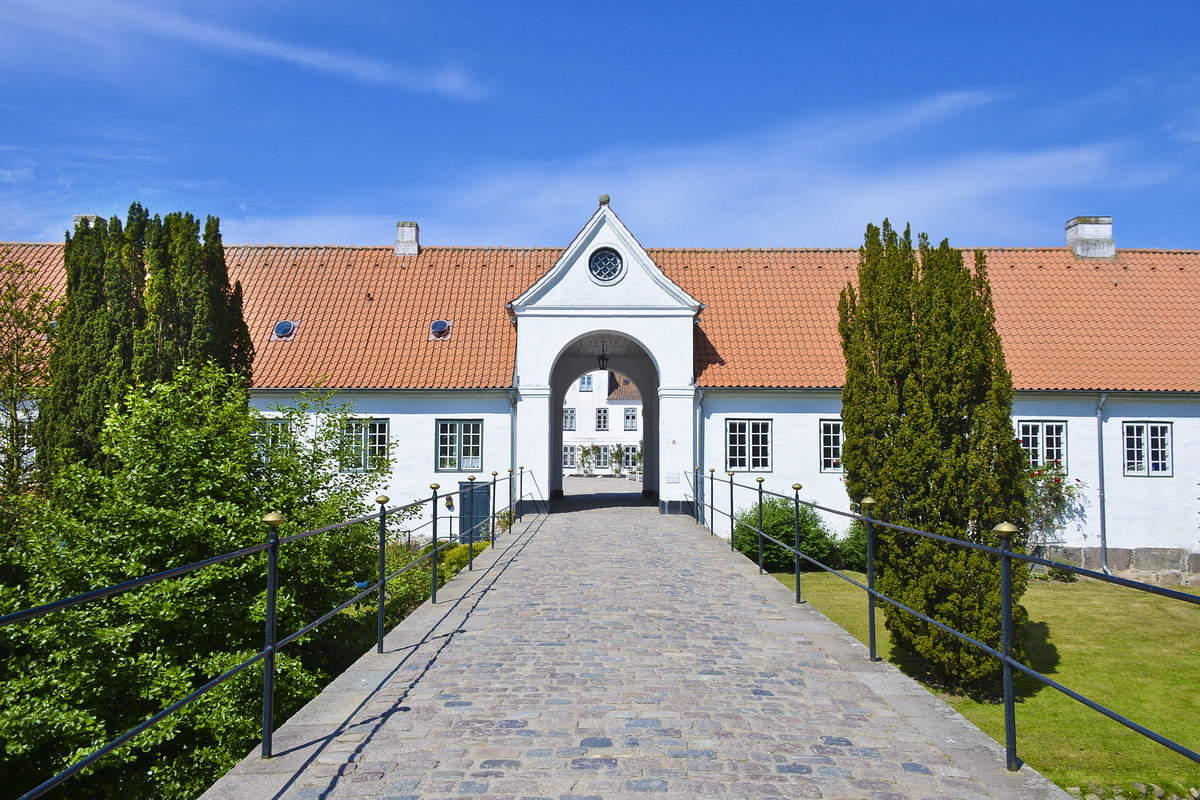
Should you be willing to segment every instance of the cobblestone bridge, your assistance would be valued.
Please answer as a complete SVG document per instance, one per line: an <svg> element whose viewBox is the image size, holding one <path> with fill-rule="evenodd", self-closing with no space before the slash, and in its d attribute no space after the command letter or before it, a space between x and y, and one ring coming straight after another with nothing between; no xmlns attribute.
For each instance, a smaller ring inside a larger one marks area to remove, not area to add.
<svg viewBox="0 0 1200 800"><path fill-rule="evenodd" d="M809 605L794 605L792 593L685 517L661 516L634 494L571 495L578 483L545 515L529 515L477 561L474 573L464 572L387 636L385 654L368 653L276 732L274 759L262 761L255 751L204 795L204 800L354 798L669 798L866 798L888 800L1068 797L1030 768L1006 772L1002 747L888 664L868 662L865 649ZM592 488L630 485L621 481L592 479Z"/></svg>

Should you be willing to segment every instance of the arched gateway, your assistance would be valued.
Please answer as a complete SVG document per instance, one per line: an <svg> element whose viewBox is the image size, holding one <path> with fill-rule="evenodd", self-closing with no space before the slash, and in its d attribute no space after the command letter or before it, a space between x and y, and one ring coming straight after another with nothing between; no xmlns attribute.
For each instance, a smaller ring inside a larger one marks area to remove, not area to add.
<svg viewBox="0 0 1200 800"><path fill-rule="evenodd" d="M598 330L577 338L562 349L552 368L550 416L548 422L549 441L548 468L550 497L558 496L562 489L561 457L563 441L563 417L564 397L580 376L598 369L611 370L633 381L643 400L641 410L641 432L644 451L643 474L643 493L647 496L658 498L659 452L658 430L659 408L658 396L659 380L657 367L644 346L634 339L616 331ZM580 420L580 425L590 424L593 420ZM607 387L598 387L606 396ZM595 439L603 438L603 434L597 432Z"/></svg>
<svg viewBox="0 0 1200 800"><path fill-rule="evenodd" d="M690 491L686 474L693 466L695 391L693 372L694 323L702 305L665 276L603 199L601 205L552 268L508 307L518 327L514 385L519 397L515 446L518 462L544 468L550 494L561 491L562 409L565 390L580 374L596 369L603 354L608 367L631 377L643 393L644 491L658 498L664 512L689 511Z"/></svg>

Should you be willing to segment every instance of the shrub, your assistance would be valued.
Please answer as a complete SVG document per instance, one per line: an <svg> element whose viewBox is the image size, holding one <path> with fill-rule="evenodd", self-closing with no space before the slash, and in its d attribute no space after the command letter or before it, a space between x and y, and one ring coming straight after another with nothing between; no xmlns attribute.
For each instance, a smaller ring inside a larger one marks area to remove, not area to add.
<svg viewBox="0 0 1200 800"><path fill-rule="evenodd" d="M424 603L430 595L431 585L431 569L426 563L401 574L388 583L386 598L386 611L389 620L399 621Z"/></svg>
<svg viewBox="0 0 1200 800"><path fill-rule="evenodd" d="M806 555L827 565L834 550L834 539L818 513L807 506L801 505L799 509L800 549ZM791 546L795 542L796 510L793 502L783 498L771 497L763 501L763 532L775 539ZM748 558L758 563L758 506L754 505L739 512L737 516L738 521L734 534L734 546ZM769 571L793 570L795 557L790 549L774 543L763 537L763 567ZM802 561L802 569L809 571L819 569L807 561Z"/></svg>
<svg viewBox="0 0 1200 800"><path fill-rule="evenodd" d="M459 544L442 551L439 558L439 581L442 582L451 578L467 566L471 547L466 544ZM473 546L476 556L489 546L487 541L476 541Z"/></svg>
<svg viewBox="0 0 1200 800"><path fill-rule="evenodd" d="M866 529L861 520L854 520L843 536L835 542L836 552L834 564L837 569L846 571L867 572L867 546Z"/></svg>

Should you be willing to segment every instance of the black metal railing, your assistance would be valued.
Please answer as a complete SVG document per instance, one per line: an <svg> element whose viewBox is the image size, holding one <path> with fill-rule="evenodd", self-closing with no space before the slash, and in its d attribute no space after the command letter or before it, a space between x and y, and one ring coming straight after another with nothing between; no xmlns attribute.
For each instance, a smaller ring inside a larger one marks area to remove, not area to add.
<svg viewBox="0 0 1200 800"><path fill-rule="evenodd" d="M799 499L800 483L794 483L791 497L762 489L763 477L756 478L756 486L735 483L733 471L717 478L716 469L710 468L707 480L697 468L692 473L694 519L716 535L716 515L728 516L730 548L734 550L734 535L738 524L756 531L760 574L765 539L793 553L795 565L795 603L802 603L800 577L802 561L810 563L865 591L867 596L869 660L878 661L875 625L875 600L883 601L968 643L1000 661L1002 668L1006 761L1009 771L1017 771L1021 765L1017 752L1013 672L1017 671L1068 696L1095 711L1199 764L1200 754L1137 723L1036 671L1013 657L1012 560L1064 571L1124 587L1200 606L1200 596L1128 579L1014 551L1010 540L1018 528L1004 521L993 529L1003 542L1000 548L931 533L877 519L872 516L875 501L867 496L860 504L865 513L857 514ZM1001 650L996 649L875 590L875 530L876 526L994 555L999 559L1001 578ZM800 545L800 509L802 505L815 510L863 522L866 534L867 552L867 581L865 585L803 552ZM782 498L794 504L796 512L795 535L793 544L783 543L763 531L763 500L765 496ZM752 491L758 512L758 526L737 517L735 510L735 487ZM718 482L729 485L729 513L716 506L716 487Z"/></svg>
<svg viewBox="0 0 1200 800"><path fill-rule="evenodd" d="M444 539L440 538L438 504L465 493L460 491L439 494L440 485L431 483L431 497L401 506L387 507L390 500L385 494L375 498L380 510L324 527L280 538L278 529L286 521L274 511L262 519L269 529L266 542L50 603L0 616L0 627L16 624L75 606L88 603L153 583L179 577L214 565L267 551L267 570L265 640L263 649L191 692L21 796L19 800L34 800L79 773L142 733L260 661L264 663L262 735L261 751L263 759L272 757L272 738L274 727L275 654L341 612L377 593L376 653L383 653L385 629L385 592L388 583L427 561L431 564L430 602L437 603L439 554L445 548L462 541L469 541L468 570L473 569L474 543L487 536L494 545L499 516L512 521L519 512L525 469L521 467L515 482L512 468L504 478L492 471L491 481L478 484L490 486L490 514L468 518L465 538L462 530L455 536L452 526ZM352 597L295 632L279 639L276 630L276 602L278 591L278 559L281 546L314 536L378 520L378 576L375 582L361 589ZM388 575L384 551L388 542L388 517L419 510L428 503L430 520L406 532L408 537L429 525L432 549ZM509 490L509 501L498 510L496 488L504 484ZM472 493L476 486L473 474L469 479ZM455 516L449 515L451 527Z"/></svg>

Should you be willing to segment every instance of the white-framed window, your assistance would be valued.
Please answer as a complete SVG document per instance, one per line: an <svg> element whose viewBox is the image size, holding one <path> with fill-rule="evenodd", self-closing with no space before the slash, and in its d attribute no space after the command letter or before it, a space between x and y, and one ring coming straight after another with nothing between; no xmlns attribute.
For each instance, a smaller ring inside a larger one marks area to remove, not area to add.
<svg viewBox="0 0 1200 800"><path fill-rule="evenodd" d="M1124 454L1124 474L1130 476L1169 477L1173 476L1172 447L1172 424L1161 422L1142 422L1127 422L1123 424Z"/></svg>
<svg viewBox="0 0 1200 800"><path fill-rule="evenodd" d="M638 430L638 409L635 407L624 407L624 430L629 431L634 431Z"/></svg>
<svg viewBox="0 0 1200 800"><path fill-rule="evenodd" d="M388 421L384 419L353 419L345 421L343 429L343 442L342 471L355 472L368 470L378 459L386 459L388 455Z"/></svg>
<svg viewBox="0 0 1200 800"><path fill-rule="evenodd" d="M592 377L589 373L584 375L579 378L579 391L584 392L589 392L593 391L593 384Z"/></svg>
<svg viewBox="0 0 1200 800"><path fill-rule="evenodd" d="M606 469L610 467L610 445L599 445L599 451L596 457L596 467L599 469Z"/></svg>
<svg viewBox="0 0 1200 800"><path fill-rule="evenodd" d="M577 468L577 445L563 445L562 458L562 468Z"/></svg>
<svg viewBox="0 0 1200 800"><path fill-rule="evenodd" d="M257 421L251 432L251 440L259 457L263 458L272 452L278 450L289 443L290 420L278 418L265 418Z"/></svg>
<svg viewBox="0 0 1200 800"><path fill-rule="evenodd" d="M731 419L726 421L726 463L728 471L771 471L771 419Z"/></svg>
<svg viewBox="0 0 1200 800"><path fill-rule="evenodd" d="M624 445L623 448L622 467L630 470L634 468L634 458L638 451L638 445Z"/></svg>
<svg viewBox="0 0 1200 800"><path fill-rule="evenodd" d="M563 431L572 431L576 430L576 410L573 408L563 408Z"/></svg>
<svg viewBox="0 0 1200 800"><path fill-rule="evenodd" d="M595 431L607 431L609 428L608 408L597 408L595 414Z"/></svg>
<svg viewBox="0 0 1200 800"><path fill-rule="evenodd" d="M1065 471L1067 467L1067 425L1066 421L1022 420L1017 423L1018 435L1021 447L1025 454L1029 467L1037 467L1056 462Z"/></svg>
<svg viewBox="0 0 1200 800"><path fill-rule="evenodd" d="M842 423L841 419L826 419L820 421L820 449L821 455L820 472L827 472L840 473L844 471L842 460L842 447L844 440L843 436Z"/></svg>
<svg viewBox="0 0 1200 800"><path fill-rule="evenodd" d="M482 420L436 420L436 443L437 453L435 467L436 471L458 472L469 471L478 471L482 469Z"/></svg>

